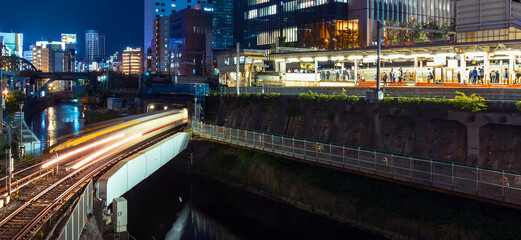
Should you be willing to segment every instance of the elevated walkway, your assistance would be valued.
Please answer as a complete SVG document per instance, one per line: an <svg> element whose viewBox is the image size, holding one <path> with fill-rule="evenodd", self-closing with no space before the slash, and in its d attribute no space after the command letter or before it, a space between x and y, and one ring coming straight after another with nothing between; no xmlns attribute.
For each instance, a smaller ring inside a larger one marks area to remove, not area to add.
<svg viewBox="0 0 521 240"><path fill-rule="evenodd" d="M204 139L215 142L265 153L302 162L349 172L370 177L412 186L430 190L484 201L515 208L521 209L521 175L503 172L499 170L485 169L474 166L467 166L455 163L441 162L383 153L355 148L293 138L257 132L224 127L196 122L192 122L192 130L194 134Z"/></svg>

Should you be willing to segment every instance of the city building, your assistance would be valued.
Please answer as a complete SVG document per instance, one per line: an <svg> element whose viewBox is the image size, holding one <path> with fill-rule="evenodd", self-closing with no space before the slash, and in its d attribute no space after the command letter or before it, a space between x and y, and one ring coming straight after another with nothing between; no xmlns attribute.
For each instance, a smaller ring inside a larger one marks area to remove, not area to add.
<svg viewBox="0 0 521 240"><path fill-rule="evenodd" d="M38 44L32 48L33 54L32 53L33 59L33 64L36 68L38 70L44 72L52 72L54 68L54 56L51 49L47 48L47 46L45 45L40 44L39 46Z"/></svg>
<svg viewBox="0 0 521 240"><path fill-rule="evenodd" d="M33 63L33 53L32 48L33 50L33 45L32 45L28 48L32 50L24 51L23 55L23 59L24 58L30 62Z"/></svg>
<svg viewBox="0 0 521 240"><path fill-rule="evenodd" d="M213 49L226 49L234 47L234 42L233 35L234 25L233 16L234 9L233 0L213 0L213 8L210 9L213 15L212 18L212 31L214 40L213 41Z"/></svg>
<svg viewBox="0 0 521 240"><path fill-rule="evenodd" d="M63 42L63 37L61 42L45 41L38 41L32 48L32 60L33 64L39 71L46 72L76 72L76 62L75 43L71 42Z"/></svg>
<svg viewBox="0 0 521 240"><path fill-rule="evenodd" d="M521 4L519 1L507 0L455 0L457 11L456 19L457 43L485 42L500 41L510 41L521 40Z"/></svg>
<svg viewBox="0 0 521 240"><path fill-rule="evenodd" d="M237 61L239 61L240 86L244 87L261 86L265 84L275 85L268 81L265 77L263 82L258 80L257 74L264 71L265 61L267 54L266 50L252 49L241 49L237 60L237 51L224 51L217 54L217 65L220 84L232 87L237 85ZM277 83L279 79L278 72L274 77Z"/></svg>
<svg viewBox="0 0 521 240"><path fill-rule="evenodd" d="M170 15L170 49L172 53L171 58L171 68L170 73L177 75L205 75L209 74L209 69L212 69L213 63L211 59L212 51L211 47L212 39L212 17L208 12L194 9L186 9Z"/></svg>
<svg viewBox="0 0 521 240"><path fill-rule="evenodd" d="M170 19L168 16L164 16L155 19L154 24L154 36L153 41L154 43L151 47L151 51L147 58L147 70L155 74L156 73L168 73L170 64L169 65L170 55L171 51L169 46L170 32Z"/></svg>
<svg viewBox="0 0 521 240"><path fill-rule="evenodd" d="M193 8L197 4L211 2L211 0L206 1L204 0L200 1L182 0L177 0L173 1L169 0L144 0L144 45L148 55L148 50L154 43L153 41L155 24L154 23L155 19L160 17L164 17L181 10Z"/></svg>
<svg viewBox="0 0 521 240"><path fill-rule="evenodd" d="M373 45L376 41L375 30L378 19L385 25L399 26L405 23L426 23L434 20L441 25L450 25L454 17L454 8L452 0L432 0L428 1L410 0L361 0L353 1L339 0L330 1L326 0L301 1L297 0L283 0L279 2L250 0L235 1L235 24L234 35L244 48L268 48L282 37L286 43L300 47L306 47L335 48L340 33L345 30L357 30L360 37L359 45Z"/></svg>
<svg viewBox="0 0 521 240"><path fill-rule="evenodd" d="M0 32L0 37L4 38L3 39L3 46L5 50L5 53L9 53L9 55L17 56L22 58L23 56L23 34L19 33L6 33Z"/></svg>
<svg viewBox="0 0 521 240"><path fill-rule="evenodd" d="M104 34L97 32L99 31L93 30L87 30L85 33L85 60L87 65L89 65L93 63L94 62L100 62L105 56L105 38Z"/></svg>
<svg viewBox="0 0 521 240"><path fill-rule="evenodd" d="M138 75L142 73L143 71L143 50L139 48L135 49L131 48L128 48L123 51L122 57L123 69L123 73L127 75Z"/></svg>

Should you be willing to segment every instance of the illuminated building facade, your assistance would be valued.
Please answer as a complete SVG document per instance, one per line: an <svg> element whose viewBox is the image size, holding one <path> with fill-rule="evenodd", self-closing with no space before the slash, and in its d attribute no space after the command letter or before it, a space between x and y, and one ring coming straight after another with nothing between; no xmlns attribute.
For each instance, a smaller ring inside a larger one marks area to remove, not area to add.
<svg viewBox="0 0 521 240"><path fill-rule="evenodd" d="M85 33L85 44L86 64L88 65L93 63L94 62L98 62L105 57L105 38L104 34L97 32L99 31L93 30L87 30Z"/></svg>
<svg viewBox="0 0 521 240"><path fill-rule="evenodd" d="M19 33L4 33L0 32L0 37L3 37L4 53L9 53L14 56L23 57L23 34Z"/></svg>
<svg viewBox="0 0 521 240"><path fill-rule="evenodd" d="M171 14L184 9L190 9L201 3L211 2L211 0L206 1L204 0L200 1L182 0L144 0L144 45L147 50L153 46L154 42L153 43L155 23L154 22L156 18L165 17L169 16Z"/></svg>
<svg viewBox="0 0 521 240"><path fill-rule="evenodd" d="M151 47L151 51L147 58L147 69L153 73L168 73L169 69L170 50L169 46L170 32L170 17L159 17L154 20L154 36L153 41L154 43Z"/></svg>
<svg viewBox="0 0 521 240"><path fill-rule="evenodd" d="M123 69L123 73L127 75L138 75L142 73L143 71L143 63L142 56L143 58L143 53L142 49L138 48L136 49L130 48L128 48L123 51L122 57Z"/></svg>
<svg viewBox="0 0 521 240"><path fill-rule="evenodd" d="M355 1L341 0L284 0L280 1L266 0L241 0L235 2L236 6L234 16L236 27L234 31L235 38L246 48L267 48L279 38L284 37L286 43L307 47L312 45L332 48L340 31L349 29L358 30L360 34L362 44L372 45L375 40L376 21L381 20L384 24L397 26L405 22L427 22L432 19L443 25L449 25L454 17L454 5L452 0L359 0Z"/></svg>

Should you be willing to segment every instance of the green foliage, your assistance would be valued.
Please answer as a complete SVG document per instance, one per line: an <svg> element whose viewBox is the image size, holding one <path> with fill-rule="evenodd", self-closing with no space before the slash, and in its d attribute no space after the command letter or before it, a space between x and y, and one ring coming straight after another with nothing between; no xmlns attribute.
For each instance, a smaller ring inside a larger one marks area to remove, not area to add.
<svg viewBox="0 0 521 240"><path fill-rule="evenodd" d="M257 93L256 96L258 98L259 98L263 95L261 93Z"/></svg>
<svg viewBox="0 0 521 240"><path fill-rule="evenodd" d="M303 100L313 100L317 98L318 97L317 93L311 92L313 91L308 91L307 93L303 93L299 94L298 99Z"/></svg>
<svg viewBox="0 0 521 240"><path fill-rule="evenodd" d="M516 103L516 106L519 111L521 111L521 101L520 101Z"/></svg>
<svg viewBox="0 0 521 240"><path fill-rule="evenodd" d="M318 99L319 102L328 102L333 99L333 96L330 95L320 94L317 99Z"/></svg>
<svg viewBox="0 0 521 240"><path fill-rule="evenodd" d="M25 94L19 90L16 90L11 93L7 95L5 104L6 106L6 110L13 114L20 109L19 104L20 102L24 102L26 99L27 98Z"/></svg>
<svg viewBox="0 0 521 240"><path fill-rule="evenodd" d="M357 103L360 99L359 97L355 95L352 95L348 97L347 101L351 103Z"/></svg>
<svg viewBox="0 0 521 240"><path fill-rule="evenodd" d="M267 93L269 94L264 94L264 99L270 100L275 99L279 97L280 97L280 93Z"/></svg>
<svg viewBox="0 0 521 240"><path fill-rule="evenodd" d="M487 106L484 98L475 94L468 96L461 92L456 91L457 96L453 99L452 98L452 102L453 106L457 107L463 110L469 110L473 112L477 112L481 111L486 110Z"/></svg>
<svg viewBox="0 0 521 240"><path fill-rule="evenodd" d="M357 47L362 45L361 43L362 41L358 30L350 29L345 29L347 30L342 30L338 33L336 37L337 39L337 47L341 49L345 49Z"/></svg>
<svg viewBox="0 0 521 240"><path fill-rule="evenodd" d="M483 97L478 96L474 94L468 96L461 92L456 92L457 96L453 99L441 98L423 98L396 97L398 98L387 97L379 101L381 102L379 103L386 104L396 103L401 104L411 104L418 105L427 104L431 104L439 106L450 106L458 108L462 110L466 110L474 112L482 111L487 109L487 106ZM518 107L521 108L521 102Z"/></svg>
<svg viewBox="0 0 521 240"><path fill-rule="evenodd" d="M346 101L348 98L346 94L342 94L338 95L334 95L333 98L334 100L341 101Z"/></svg>
<svg viewBox="0 0 521 240"><path fill-rule="evenodd" d="M246 93L244 94L240 94L240 97L243 98L250 98L251 96L251 94L250 93Z"/></svg>

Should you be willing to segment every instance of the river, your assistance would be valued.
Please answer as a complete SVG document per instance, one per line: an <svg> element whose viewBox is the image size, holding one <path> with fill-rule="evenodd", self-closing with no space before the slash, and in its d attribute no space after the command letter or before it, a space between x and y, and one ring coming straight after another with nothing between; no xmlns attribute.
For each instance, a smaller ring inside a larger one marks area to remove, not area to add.
<svg viewBox="0 0 521 240"><path fill-rule="evenodd" d="M128 202L128 228L131 235L137 239L197 240L224 239L357 239L382 239L376 236L324 218L313 215L308 213L244 191L205 179L201 177L189 176L174 171L172 167L175 163L170 162L153 175L124 195ZM62 137L73 135L81 131L84 121L80 116L80 107L74 104L59 103L31 117L28 125L33 127L35 135L48 146L53 144Z"/></svg>
<svg viewBox="0 0 521 240"><path fill-rule="evenodd" d="M81 116L81 106L74 103L58 103L30 117L27 123L29 127L32 127L34 133L40 140L43 144L42 148L44 148L52 145L65 136L72 136L77 133L83 128L84 120Z"/></svg>

